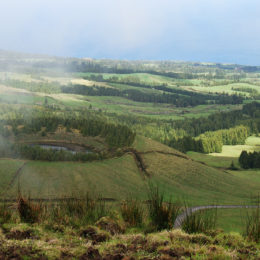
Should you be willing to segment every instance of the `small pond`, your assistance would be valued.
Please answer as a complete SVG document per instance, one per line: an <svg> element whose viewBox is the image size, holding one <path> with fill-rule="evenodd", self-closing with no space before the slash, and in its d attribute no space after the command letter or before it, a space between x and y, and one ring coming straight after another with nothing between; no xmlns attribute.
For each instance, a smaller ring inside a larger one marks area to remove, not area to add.
<svg viewBox="0 0 260 260"><path fill-rule="evenodd" d="M86 150L88 149L81 150L83 149L77 150L77 151L64 146L55 145L45 144L30 144L30 146L38 146L44 149L50 149L59 151L62 150L70 152L74 154L78 153L76 152L89 153L94 153L90 150Z"/></svg>

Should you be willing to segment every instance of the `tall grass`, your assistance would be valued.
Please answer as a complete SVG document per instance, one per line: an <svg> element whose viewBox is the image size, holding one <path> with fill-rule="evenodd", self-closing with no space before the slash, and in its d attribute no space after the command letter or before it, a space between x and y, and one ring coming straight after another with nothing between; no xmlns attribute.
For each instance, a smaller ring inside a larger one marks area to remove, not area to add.
<svg viewBox="0 0 260 260"><path fill-rule="evenodd" d="M12 213L10 209L9 209L7 204L4 202L2 203L0 203L0 224L8 223L11 219L12 217Z"/></svg>
<svg viewBox="0 0 260 260"><path fill-rule="evenodd" d="M20 218L22 222L33 223L37 222L39 221L42 210L41 204L39 203L32 203L29 197L28 199L22 196L21 193L18 194L17 207Z"/></svg>
<svg viewBox="0 0 260 260"><path fill-rule="evenodd" d="M87 224L92 224L102 217L108 215L109 211L104 201L93 197L87 193L87 194L72 198L65 198L59 202L56 203L46 204L45 207L43 219L44 220L50 223L54 223L75 226L73 227L78 227Z"/></svg>
<svg viewBox="0 0 260 260"><path fill-rule="evenodd" d="M125 222L129 224L129 225L133 227L142 226L143 222L143 217L144 208L142 204L137 200L132 198L128 198L128 199L122 202L120 206L120 208L121 214Z"/></svg>
<svg viewBox="0 0 260 260"><path fill-rule="evenodd" d="M216 228L217 220L217 207L212 209L200 210L192 213L190 209L186 204L184 214L186 214L185 219L183 222L182 227L183 230L188 233L203 233L205 232Z"/></svg>
<svg viewBox="0 0 260 260"><path fill-rule="evenodd" d="M258 200L257 205L255 209L251 209L247 211L246 216L245 234L248 239L256 242L260 242L260 197L258 197Z"/></svg>
<svg viewBox="0 0 260 260"><path fill-rule="evenodd" d="M171 229L173 226L174 222L178 215L180 211L181 207L179 203L177 202L173 202L171 199L169 202L165 202L165 198L164 194L160 192L158 187L150 186L148 192L148 212L150 217L151 223L156 229L156 230Z"/></svg>

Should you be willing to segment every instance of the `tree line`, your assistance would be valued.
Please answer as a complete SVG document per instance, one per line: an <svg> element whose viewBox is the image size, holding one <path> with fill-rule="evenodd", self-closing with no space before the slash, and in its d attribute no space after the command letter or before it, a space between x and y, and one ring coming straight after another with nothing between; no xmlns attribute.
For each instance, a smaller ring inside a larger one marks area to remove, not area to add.
<svg viewBox="0 0 260 260"><path fill-rule="evenodd" d="M79 129L83 136L100 136L104 138L107 144L111 147L121 147L130 146L133 142L135 138L135 132L128 127L124 125L110 123L100 119L86 118L82 115L78 116L75 114L68 115L67 113L62 113L59 115L53 113L49 113L45 112L44 114L33 115L27 118L22 117L18 117L14 119L10 119L2 120L0 130L0 134L5 135L11 134L6 125L10 125L12 127L12 131L15 135L24 133L27 134L42 132L54 132L59 126L63 126L69 131L72 129ZM24 127L18 128L19 125ZM43 131L42 129L46 129Z"/></svg>
<svg viewBox="0 0 260 260"><path fill-rule="evenodd" d="M84 79L100 82L117 83L129 85L136 87L143 88L154 89L162 91L166 93L178 94L178 95L191 97L192 98L191 106L193 105L192 103L199 104L206 104L210 103L215 104L241 104L244 98L240 95L236 95L220 94L216 95L212 94L206 94L198 93L181 89L173 88L169 88L166 83L158 84L143 82L137 77L132 76L126 77L121 78L114 76L108 78L104 78L102 74L92 74L88 76L83 76Z"/></svg>
<svg viewBox="0 0 260 260"><path fill-rule="evenodd" d="M244 105L241 110L236 110L228 112L221 112L213 114L207 117L194 118L190 119L180 120L168 120L169 126L174 129L182 129L186 131L187 135L194 137L199 136L199 135L208 131L214 131L222 129L228 129L238 125L244 125L249 127L251 132L256 133L260 132L260 103L256 102L252 102L252 103Z"/></svg>
<svg viewBox="0 0 260 260"><path fill-rule="evenodd" d="M252 152L242 151L239 158L239 162L242 168L246 169L253 168L260 168L260 152L255 152L257 151Z"/></svg>
<svg viewBox="0 0 260 260"><path fill-rule="evenodd" d="M215 131L210 131L206 132L195 138L189 136L185 136L181 138L174 138L169 141L168 145L174 148L183 152L194 151L204 153L211 153L215 152L220 153L222 150L223 145L231 145L244 144L246 139L249 135L249 131L247 127L243 126L238 126L233 128Z"/></svg>
<svg viewBox="0 0 260 260"><path fill-rule="evenodd" d="M80 85L76 84L76 85L61 86L61 91L64 93L69 93L90 96L117 96L122 97L138 102L161 103L173 104L178 107L184 107L201 105L206 104L240 104L243 102L243 98L241 96L224 94L218 95L191 94L192 92L180 90L176 90L169 88L165 86L156 86L153 88L164 91L162 94L144 92L136 89L127 89L122 91L118 89L114 88L109 88L101 86L97 86L89 87L91 86Z"/></svg>

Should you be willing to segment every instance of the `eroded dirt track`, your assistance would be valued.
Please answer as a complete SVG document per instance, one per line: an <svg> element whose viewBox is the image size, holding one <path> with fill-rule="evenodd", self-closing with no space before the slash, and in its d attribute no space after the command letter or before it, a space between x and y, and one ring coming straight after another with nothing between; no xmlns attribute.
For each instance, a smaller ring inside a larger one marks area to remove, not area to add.
<svg viewBox="0 0 260 260"><path fill-rule="evenodd" d="M26 163L22 163L24 164L16 171L11 180L7 185L6 188L1 191L0 192L0 197L11 188L14 184L16 180L20 175L24 167L26 166L27 162L24 162Z"/></svg>

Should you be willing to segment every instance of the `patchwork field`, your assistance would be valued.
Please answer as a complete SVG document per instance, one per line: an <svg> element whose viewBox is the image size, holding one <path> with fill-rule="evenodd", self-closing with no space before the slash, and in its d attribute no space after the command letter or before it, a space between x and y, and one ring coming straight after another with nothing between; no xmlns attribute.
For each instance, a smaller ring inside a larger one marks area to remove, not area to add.
<svg viewBox="0 0 260 260"><path fill-rule="evenodd" d="M223 145L221 153L211 153L210 155L214 156L227 157L239 157L242 151L244 150L250 152L256 151L260 151L260 137L250 137L246 140L246 144L244 145Z"/></svg>
<svg viewBox="0 0 260 260"><path fill-rule="evenodd" d="M244 83L233 83L231 84L226 85L208 86L194 86L190 87L190 90L208 93L210 92L213 93L219 93L238 94L243 94L249 96L251 94L241 91L235 89L247 88L245 89L251 89L257 91L259 94L260 87L256 85L252 84Z"/></svg>

